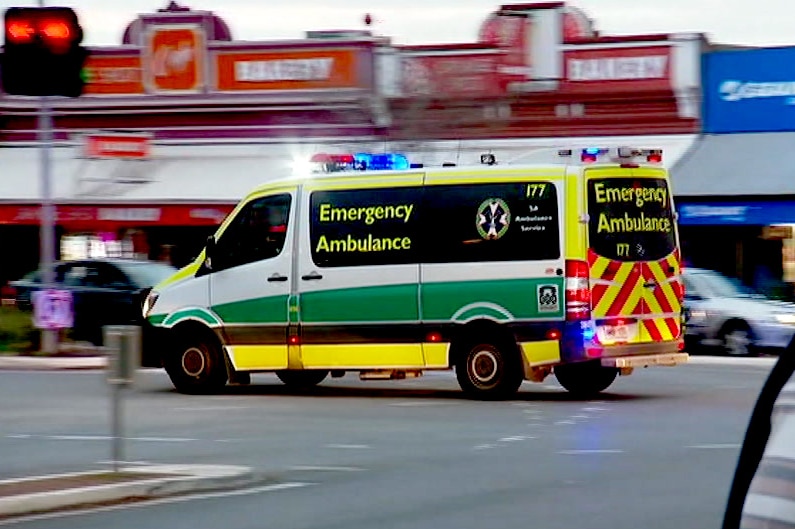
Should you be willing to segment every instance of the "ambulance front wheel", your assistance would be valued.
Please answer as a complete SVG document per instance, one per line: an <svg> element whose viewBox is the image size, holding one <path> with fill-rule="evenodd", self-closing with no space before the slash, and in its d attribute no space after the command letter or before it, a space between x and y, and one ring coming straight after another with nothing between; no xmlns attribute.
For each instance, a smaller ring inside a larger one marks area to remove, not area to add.
<svg viewBox="0 0 795 529"><path fill-rule="evenodd" d="M228 372L223 353L216 341L199 333L181 333L175 337L171 353L164 360L164 366L175 388L181 393L194 394L204 394L217 392L223 389L228 380Z"/></svg>
<svg viewBox="0 0 795 529"><path fill-rule="evenodd" d="M561 365L555 367L554 372L557 379L563 388L576 397L585 399L592 398L608 388L615 380L619 371L615 368L609 368L601 366L598 362L586 362Z"/></svg>
<svg viewBox="0 0 795 529"><path fill-rule="evenodd" d="M502 399L511 397L517 392L524 378L522 363L514 348L502 343L473 342L466 345L459 356L455 367L457 379L462 390L470 397L481 399Z"/></svg>

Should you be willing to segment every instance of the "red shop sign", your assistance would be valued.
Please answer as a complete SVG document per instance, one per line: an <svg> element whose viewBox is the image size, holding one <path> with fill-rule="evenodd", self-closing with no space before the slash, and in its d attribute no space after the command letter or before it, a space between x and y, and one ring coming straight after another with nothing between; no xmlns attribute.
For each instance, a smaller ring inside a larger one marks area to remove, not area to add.
<svg viewBox="0 0 795 529"><path fill-rule="evenodd" d="M59 205L56 209L57 224L66 228L79 227L83 229L106 229L110 226L218 226L233 209L235 205L159 205L155 206L135 205L105 205L101 206ZM40 206L0 205L0 225L39 225Z"/></svg>
<svg viewBox="0 0 795 529"><path fill-rule="evenodd" d="M564 86L566 91L591 91L598 90L604 92L624 90L643 91L671 89L671 46L645 46L628 48L576 49L564 52L565 75Z"/></svg>

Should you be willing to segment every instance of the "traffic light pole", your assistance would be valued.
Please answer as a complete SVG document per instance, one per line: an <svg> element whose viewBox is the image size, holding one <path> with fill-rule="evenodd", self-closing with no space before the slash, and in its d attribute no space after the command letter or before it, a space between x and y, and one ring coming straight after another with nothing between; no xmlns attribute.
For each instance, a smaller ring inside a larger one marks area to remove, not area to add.
<svg viewBox="0 0 795 529"><path fill-rule="evenodd" d="M43 95L40 99L38 131L41 157L41 173L40 177L41 199L40 238L40 268L43 274L42 281L45 289L53 288L55 280L54 274L55 248L55 209L52 197L51 151L53 140L53 124L52 109L50 98ZM58 344L58 330L43 329L41 337L41 351L47 354L53 354L57 352ZM43 6L43 0L39 0L39 5Z"/></svg>

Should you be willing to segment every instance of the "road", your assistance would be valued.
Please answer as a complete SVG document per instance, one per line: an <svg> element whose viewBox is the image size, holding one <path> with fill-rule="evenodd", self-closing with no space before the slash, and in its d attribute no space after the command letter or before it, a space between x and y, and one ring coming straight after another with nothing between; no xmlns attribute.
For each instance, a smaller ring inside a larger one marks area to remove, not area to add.
<svg viewBox="0 0 795 529"><path fill-rule="evenodd" d="M510 402L479 402L462 399L451 373L431 374L415 381L361 382L354 378L329 381L312 392L291 393L272 376L255 377L253 386L230 388L223 396L193 397L175 394L162 372L143 372L138 389L128 395L125 405L125 460L133 462L233 464L251 466L277 484L238 492L1 524L21 528L138 529L142 528L315 529L467 529L532 527L540 529L669 529L717 527L749 414L770 367L725 365L689 365L676 368L654 368L618 380L600 401L573 401L552 378L542 385L525 384L518 398ZM101 468L110 459L108 390L100 373L0 372L0 478Z"/></svg>

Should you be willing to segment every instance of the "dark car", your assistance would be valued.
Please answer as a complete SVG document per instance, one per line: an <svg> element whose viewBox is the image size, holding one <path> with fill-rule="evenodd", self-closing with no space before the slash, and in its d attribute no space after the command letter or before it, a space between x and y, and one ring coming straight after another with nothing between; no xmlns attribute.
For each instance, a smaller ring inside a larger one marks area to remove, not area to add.
<svg viewBox="0 0 795 529"><path fill-rule="evenodd" d="M100 346L103 340L103 325L143 325L142 304L149 289L177 271L173 266L160 262L126 259L87 259L81 260L58 262L54 265L56 288L71 291L74 305L74 324L71 336L76 340L87 341ZM42 275L40 270L28 274L20 280L10 283L16 290L16 302L18 307L24 310L31 309L31 292L42 289Z"/></svg>

